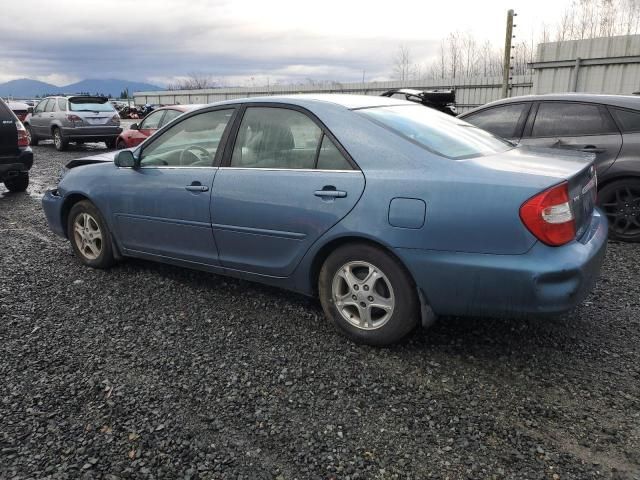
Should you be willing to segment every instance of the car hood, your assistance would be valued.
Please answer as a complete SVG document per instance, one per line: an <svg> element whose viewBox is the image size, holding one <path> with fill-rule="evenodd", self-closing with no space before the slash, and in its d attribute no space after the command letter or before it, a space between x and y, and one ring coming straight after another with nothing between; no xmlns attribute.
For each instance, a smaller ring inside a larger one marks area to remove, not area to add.
<svg viewBox="0 0 640 480"><path fill-rule="evenodd" d="M113 151L104 153L97 155L75 159L68 162L65 166L69 169L84 165L99 163L104 163L113 162L116 155L119 151Z"/></svg>

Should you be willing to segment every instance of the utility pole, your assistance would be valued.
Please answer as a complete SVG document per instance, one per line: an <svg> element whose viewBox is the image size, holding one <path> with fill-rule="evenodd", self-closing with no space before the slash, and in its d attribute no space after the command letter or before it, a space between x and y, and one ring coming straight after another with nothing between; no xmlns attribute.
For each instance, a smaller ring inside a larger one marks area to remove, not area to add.
<svg viewBox="0 0 640 480"><path fill-rule="evenodd" d="M511 64L511 58L513 31L514 26L513 21L515 14L513 9L509 9L507 14L507 18L505 42L504 52L503 73L502 98L505 98L509 96L509 84L511 69L510 62Z"/></svg>

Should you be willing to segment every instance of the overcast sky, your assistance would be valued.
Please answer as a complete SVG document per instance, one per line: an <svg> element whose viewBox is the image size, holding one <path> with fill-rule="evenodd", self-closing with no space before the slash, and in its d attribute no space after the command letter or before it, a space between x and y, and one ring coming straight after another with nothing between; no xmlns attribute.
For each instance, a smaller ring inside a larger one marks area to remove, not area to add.
<svg viewBox="0 0 640 480"><path fill-rule="evenodd" d="M392 58L400 43L408 46L416 62L426 63L436 57L441 40L453 31L470 31L480 41L489 40L497 46L503 44L506 12L510 8L516 9L516 35L527 40L543 23L554 24L571 0L440 0L436 1L406 0L396 2L364 0L179 0L0 0L0 81L28 77L60 85L86 78L117 78L163 84L191 72L208 74L228 85L303 81L308 78L319 80L357 81L362 79L363 71L367 80L389 79L392 75Z"/></svg>

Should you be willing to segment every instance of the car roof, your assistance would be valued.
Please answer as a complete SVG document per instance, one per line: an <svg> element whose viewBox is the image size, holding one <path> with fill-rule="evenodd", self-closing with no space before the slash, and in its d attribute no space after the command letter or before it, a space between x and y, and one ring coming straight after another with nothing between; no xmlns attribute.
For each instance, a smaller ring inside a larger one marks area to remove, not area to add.
<svg viewBox="0 0 640 480"><path fill-rule="evenodd" d="M331 104L349 109L356 109L369 108L381 106L406 105L416 105L416 103L400 99L371 95L335 94L293 94L291 95L265 96L241 98L212 103L208 105L222 105L244 103L248 104L253 103L280 103L294 105L311 108L315 105L322 104Z"/></svg>
<svg viewBox="0 0 640 480"><path fill-rule="evenodd" d="M175 105L166 105L162 107L157 108L153 111L168 110L177 110L185 112L197 109L206 106L206 104L177 104Z"/></svg>
<svg viewBox="0 0 640 480"><path fill-rule="evenodd" d="M633 109L640 109L640 96L631 95L598 94L580 93L556 93L552 94L547 94L529 95L513 97L497 100L486 104L468 111L459 116L463 118L472 113L486 108L506 104L523 102L546 101L566 101L596 103L609 105Z"/></svg>

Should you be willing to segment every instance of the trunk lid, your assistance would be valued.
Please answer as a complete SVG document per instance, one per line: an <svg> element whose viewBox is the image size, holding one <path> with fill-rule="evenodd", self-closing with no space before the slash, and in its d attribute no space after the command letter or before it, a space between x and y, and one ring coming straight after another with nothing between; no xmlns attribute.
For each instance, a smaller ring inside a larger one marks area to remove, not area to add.
<svg viewBox="0 0 640 480"><path fill-rule="evenodd" d="M529 183L533 180L538 187L540 192L564 181L568 182L571 209L574 217L576 232L576 238L580 238L588 227L596 204L597 188L596 170L594 166L595 154L573 151L561 151L557 149L520 146L504 153L472 159L474 163L511 175L513 181L520 181L524 183Z"/></svg>

